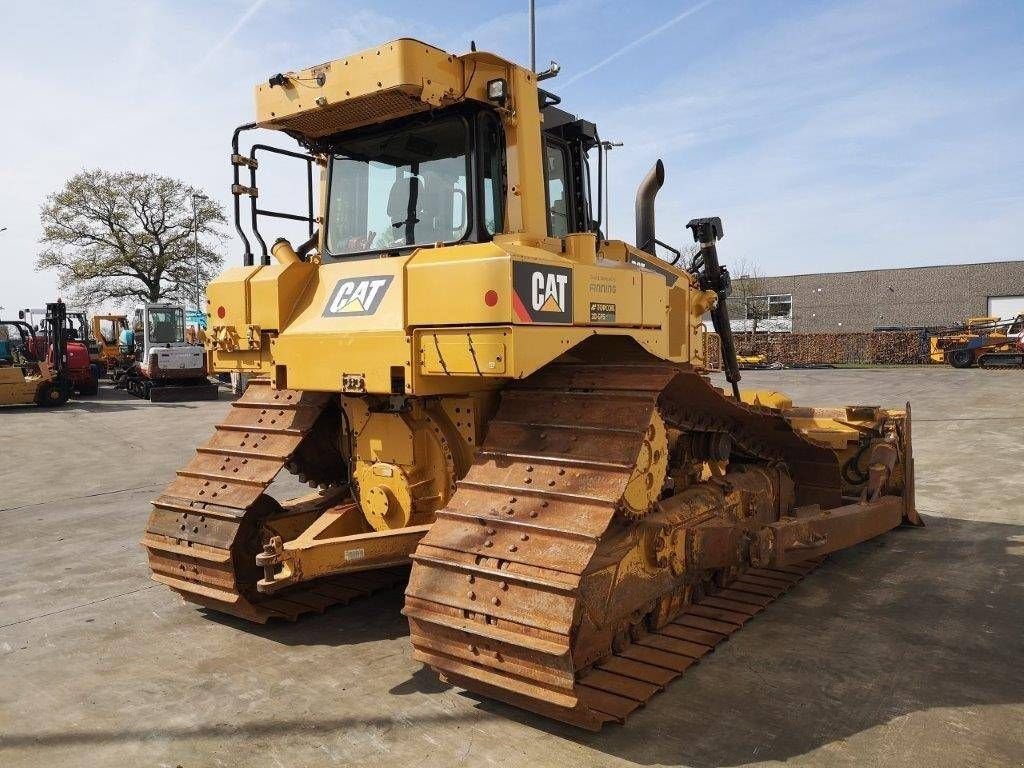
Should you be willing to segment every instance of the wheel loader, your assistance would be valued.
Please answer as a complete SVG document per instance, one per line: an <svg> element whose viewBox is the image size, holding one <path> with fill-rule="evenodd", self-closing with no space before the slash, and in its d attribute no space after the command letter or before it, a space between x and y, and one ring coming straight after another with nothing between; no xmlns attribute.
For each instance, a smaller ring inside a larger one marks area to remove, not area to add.
<svg viewBox="0 0 1024 768"><path fill-rule="evenodd" d="M154 578L195 603L257 622L298 617L402 582L414 656L455 686L587 729L621 721L834 552L920 520L915 509L910 410L858 404L827 408L798 407L777 392L742 390L726 307L731 281L717 254L724 227L718 217L693 218L686 227L698 249L687 259L655 229L654 200L665 173L659 160L638 188L635 243L605 238L599 218L604 161L597 125L560 109L558 97L541 86L558 68L538 73L487 52L454 55L416 40L402 39L306 69L276 74L255 88L256 121L238 127L232 138L234 213L244 259L208 285L208 345L213 370L255 377L211 437L155 501L144 540ZM257 171L268 156L292 158L308 193L289 211L265 208ZM280 503L266 489L282 469L315 487L308 495ZM708 376L706 312L719 337L725 386ZM295 139L289 148L257 142L245 153L240 138L257 127ZM301 228L302 244L264 235L268 223Z"/></svg>

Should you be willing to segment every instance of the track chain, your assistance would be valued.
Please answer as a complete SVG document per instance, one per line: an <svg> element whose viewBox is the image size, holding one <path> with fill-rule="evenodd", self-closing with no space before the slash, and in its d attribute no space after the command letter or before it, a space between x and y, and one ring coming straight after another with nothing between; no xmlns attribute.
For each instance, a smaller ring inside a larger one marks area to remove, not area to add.
<svg viewBox="0 0 1024 768"><path fill-rule="evenodd" d="M281 505L264 492L285 465L302 472L296 464L301 444L310 434L331 399L329 394L272 389L266 380L253 380L193 459L155 501L142 544L146 547L153 579L177 591L186 599L206 607L260 623L273 619L294 620L304 613L316 612L405 582L408 568L390 569L319 579L267 597L258 593L254 584L263 574L254 561L262 547L260 525L299 506ZM325 508L339 501L339 494L328 489L312 502ZM307 511L311 508L309 499L301 501Z"/></svg>
<svg viewBox="0 0 1024 768"><path fill-rule="evenodd" d="M815 563L777 571L747 570L718 592L684 605L668 625L626 644L606 633L599 618L589 616L590 605L612 604L610 592L622 553L604 545L630 524L621 520L621 498L655 408L672 428L729 432L736 450L752 460L786 461L794 475L806 480L804 503L838 504L841 483L833 453L798 436L778 413L744 405L724 397L696 372L649 359L619 364L588 362L555 363L503 392L502 401L471 469L414 554L404 613L408 616L415 658L429 665L451 683L564 722L595 730L608 722L622 720L809 572Z"/></svg>

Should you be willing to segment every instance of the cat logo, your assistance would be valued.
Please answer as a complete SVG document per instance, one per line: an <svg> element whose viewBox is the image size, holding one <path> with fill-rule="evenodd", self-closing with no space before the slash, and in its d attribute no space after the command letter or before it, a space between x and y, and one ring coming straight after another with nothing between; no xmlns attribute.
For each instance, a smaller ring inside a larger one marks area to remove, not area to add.
<svg viewBox="0 0 1024 768"><path fill-rule="evenodd" d="M551 266L519 261L514 262L513 279L514 286L513 307L518 322L525 323L538 322L572 324L572 272L570 268Z"/></svg>
<svg viewBox="0 0 1024 768"><path fill-rule="evenodd" d="M393 275L383 275L358 278L347 278L338 282L323 313L323 317L346 317L371 315L375 313L386 293L393 279Z"/></svg>

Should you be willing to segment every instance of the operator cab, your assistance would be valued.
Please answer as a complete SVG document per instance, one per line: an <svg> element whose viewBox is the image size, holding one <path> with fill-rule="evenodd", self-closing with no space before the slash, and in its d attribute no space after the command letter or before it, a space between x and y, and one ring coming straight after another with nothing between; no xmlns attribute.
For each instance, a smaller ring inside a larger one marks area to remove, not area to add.
<svg viewBox="0 0 1024 768"><path fill-rule="evenodd" d="M69 331L68 338L80 341L85 344L90 354L97 354L99 350L98 344L93 337L84 311L70 311L67 316L67 324Z"/></svg>
<svg viewBox="0 0 1024 768"><path fill-rule="evenodd" d="M135 309L133 321L133 328L135 332L135 344L138 352L144 352L155 346L171 347L185 344L185 330L184 313L181 307L162 305L153 305Z"/></svg>
<svg viewBox="0 0 1024 768"><path fill-rule="evenodd" d="M591 200L590 151L598 149L598 197L601 191L601 145L595 125L558 108L559 98L524 82L524 98L536 99L541 119L541 146L521 135L530 119L516 125L516 106L507 102L509 84L515 76L504 61L483 53L460 66L456 57L410 40L399 40L377 50L378 61L366 65L361 57L348 79L339 79L333 72L351 61L329 63L302 73L279 73L257 89L258 122L237 128L233 140L235 223L251 259L250 244L242 228L240 196L250 197L250 227L262 251L264 265L270 263L267 242L259 228L260 216L306 222L310 239L295 250L301 260L317 244L322 262L407 253L415 248L489 242L498 234L523 232L521 200L544 194L544 223L531 203L529 232L559 239L575 233L593 233L602 238ZM308 193L306 214L261 208L256 174L265 153L299 159L305 168ZM257 127L280 129L298 141L305 153L254 143L248 156L238 152L239 132ZM317 110L309 110L292 96L315 82ZM324 198L317 216L314 173L321 169ZM386 75L368 76L378 66L387 69ZM249 170L249 184L241 184L242 169ZM523 184L536 184L536 191L528 191ZM525 78L544 79L546 72Z"/></svg>
<svg viewBox="0 0 1024 768"><path fill-rule="evenodd" d="M390 122L387 126L346 132L322 141L318 147L330 155L325 257L333 259L401 251L414 247L488 241L504 230L505 168L505 141L500 121L493 108L460 106ZM596 125L549 105L544 107L544 173L548 215L548 236L561 238L571 233L597 231L591 208L589 152L599 146Z"/></svg>
<svg viewBox="0 0 1024 768"><path fill-rule="evenodd" d="M548 209L548 234L553 237L564 237L570 233L591 232L599 233L600 221L594 219L591 197L591 175L589 152L601 146L596 125L551 105L542 105L544 148L543 152L545 185ZM541 91L542 97L552 98L547 92Z"/></svg>
<svg viewBox="0 0 1024 768"><path fill-rule="evenodd" d="M326 257L335 259L384 252L400 252L414 247L486 241L502 229L503 169L503 142L500 123L491 109L462 107L397 120L385 125L339 134L322 141L322 149L330 156L328 182L328 211L326 229Z"/></svg>
<svg viewBox="0 0 1024 768"><path fill-rule="evenodd" d="M33 353L31 339L33 335L32 328L27 323L16 321L0 321L0 366L9 367L22 367L37 363L38 359Z"/></svg>

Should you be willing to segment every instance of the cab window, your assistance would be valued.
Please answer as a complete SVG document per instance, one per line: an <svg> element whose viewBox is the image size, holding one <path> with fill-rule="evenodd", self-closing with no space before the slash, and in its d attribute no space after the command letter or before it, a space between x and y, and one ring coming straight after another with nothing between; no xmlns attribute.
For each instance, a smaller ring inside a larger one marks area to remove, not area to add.
<svg viewBox="0 0 1024 768"><path fill-rule="evenodd" d="M407 125L343 139L336 143L331 172L327 234L328 252L337 257L377 250L389 250L439 242L453 243L463 239L470 228L467 183L469 164L469 134L466 121L458 116L437 119L420 125Z"/></svg>
<svg viewBox="0 0 1024 768"><path fill-rule="evenodd" d="M484 231L491 236L504 231L503 206L504 197L503 180L504 173L503 150L504 144L499 121L490 113L482 113L480 121L480 165L482 169L482 194Z"/></svg>
<svg viewBox="0 0 1024 768"><path fill-rule="evenodd" d="M553 237L565 237L570 231L569 204L568 165L567 154L564 147L550 142L545 142L545 176L547 187L548 221L548 234Z"/></svg>

